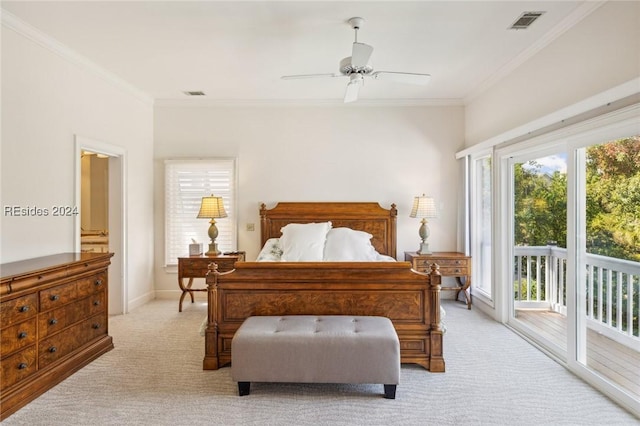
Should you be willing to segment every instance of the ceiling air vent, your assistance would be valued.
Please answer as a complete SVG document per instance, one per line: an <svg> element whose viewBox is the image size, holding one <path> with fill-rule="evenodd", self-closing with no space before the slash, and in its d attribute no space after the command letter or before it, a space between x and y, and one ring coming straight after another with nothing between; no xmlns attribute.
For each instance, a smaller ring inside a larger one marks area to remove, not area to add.
<svg viewBox="0 0 640 426"><path fill-rule="evenodd" d="M202 91L185 91L184 93L188 96L205 96L205 93Z"/></svg>
<svg viewBox="0 0 640 426"><path fill-rule="evenodd" d="M534 12L526 12L522 13L520 17L508 28L517 30L522 29L526 29L535 21L546 12L540 11Z"/></svg>

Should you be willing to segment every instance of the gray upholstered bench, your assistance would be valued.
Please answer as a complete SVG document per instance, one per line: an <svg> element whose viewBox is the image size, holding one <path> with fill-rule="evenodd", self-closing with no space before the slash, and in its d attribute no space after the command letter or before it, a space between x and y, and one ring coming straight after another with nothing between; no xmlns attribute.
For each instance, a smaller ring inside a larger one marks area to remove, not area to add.
<svg viewBox="0 0 640 426"><path fill-rule="evenodd" d="M250 394L250 382L328 383L383 384L385 398L394 399L400 375L400 349L398 336L389 318L369 316L254 316L247 319L236 332L232 341L232 379L238 382L239 396Z"/></svg>

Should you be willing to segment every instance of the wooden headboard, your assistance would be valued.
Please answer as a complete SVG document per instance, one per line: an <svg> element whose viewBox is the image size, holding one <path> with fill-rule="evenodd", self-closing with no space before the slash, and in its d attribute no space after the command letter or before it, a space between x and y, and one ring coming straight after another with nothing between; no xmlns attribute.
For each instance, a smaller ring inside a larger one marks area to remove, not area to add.
<svg viewBox="0 0 640 426"><path fill-rule="evenodd" d="M270 238L277 238L281 236L281 228L290 223L306 223L331 221L333 227L344 227L367 232L373 235L371 240L372 244L379 253L396 258L396 240L397 212L396 205L392 204L390 209L384 209L378 203L362 202L281 202L271 209L267 209L265 204L261 204L260 210L261 224L261 247Z"/></svg>

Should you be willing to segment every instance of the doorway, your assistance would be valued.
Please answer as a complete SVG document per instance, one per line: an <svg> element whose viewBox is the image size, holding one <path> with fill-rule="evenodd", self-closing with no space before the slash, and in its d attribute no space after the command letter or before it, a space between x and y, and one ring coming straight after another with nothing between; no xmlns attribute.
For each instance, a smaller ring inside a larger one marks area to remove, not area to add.
<svg viewBox="0 0 640 426"><path fill-rule="evenodd" d="M76 251L114 252L109 269L109 315L127 314L126 249L125 192L125 151L117 146L82 137L75 136L76 151L76 205L81 206L81 214L76 217L75 238Z"/></svg>

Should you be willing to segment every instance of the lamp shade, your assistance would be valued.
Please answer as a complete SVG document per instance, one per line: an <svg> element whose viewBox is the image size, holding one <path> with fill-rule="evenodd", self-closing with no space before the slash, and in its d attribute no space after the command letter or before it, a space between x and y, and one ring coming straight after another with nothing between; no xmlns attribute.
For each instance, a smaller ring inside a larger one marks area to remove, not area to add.
<svg viewBox="0 0 640 426"><path fill-rule="evenodd" d="M409 217L416 218L433 218L437 217L437 212L434 199L431 197L423 195L422 196L418 196L414 198L413 206Z"/></svg>
<svg viewBox="0 0 640 426"><path fill-rule="evenodd" d="M222 197L218 197L213 195L206 197L202 197L202 201L200 209L197 218L223 218L228 216L225 210Z"/></svg>

